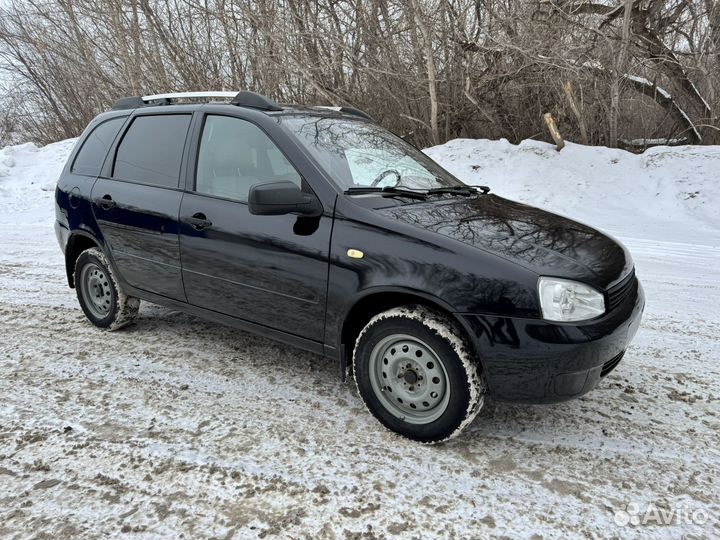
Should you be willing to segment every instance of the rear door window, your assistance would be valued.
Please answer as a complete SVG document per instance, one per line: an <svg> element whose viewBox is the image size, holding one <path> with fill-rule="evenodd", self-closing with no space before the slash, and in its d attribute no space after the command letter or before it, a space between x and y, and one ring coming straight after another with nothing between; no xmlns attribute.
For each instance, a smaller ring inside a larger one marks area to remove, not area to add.
<svg viewBox="0 0 720 540"><path fill-rule="evenodd" d="M71 171L76 174L92 176L98 176L100 172L108 151L120 128L126 119L126 116L111 119L101 123L94 128L85 139L71 167Z"/></svg>
<svg viewBox="0 0 720 540"><path fill-rule="evenodd" d="M126 132L117 150L112 178L165 187L178 188L183 150L191 118L191 114L176 114L172 115L152 115L136 117Z"/></svg>

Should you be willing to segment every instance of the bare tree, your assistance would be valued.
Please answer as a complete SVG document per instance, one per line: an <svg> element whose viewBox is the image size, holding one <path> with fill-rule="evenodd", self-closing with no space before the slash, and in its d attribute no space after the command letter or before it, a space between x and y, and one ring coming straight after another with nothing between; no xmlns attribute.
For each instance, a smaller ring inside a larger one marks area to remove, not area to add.
<svg viewBox="0 0 720 540"><path fill-rule="evenodd" d="M720 98L720 8L714 0L618 0L614 3L584 0L538 0L529 3L504 0L246 0L7 0L0 8L0 69L8 91L1 94L3 132L42 143L77 135L97 112L107 109L117 97L174 90L249 89L265 93L279 101L312 104L353 105L365 110L399 134L420 145L436 144L453 137L505 137L515 142L530 137L548 138L542 114L550 112L567 139L614 146L619 141L661 139L671 142L711 142L720 140L717 114Z"/></svg>

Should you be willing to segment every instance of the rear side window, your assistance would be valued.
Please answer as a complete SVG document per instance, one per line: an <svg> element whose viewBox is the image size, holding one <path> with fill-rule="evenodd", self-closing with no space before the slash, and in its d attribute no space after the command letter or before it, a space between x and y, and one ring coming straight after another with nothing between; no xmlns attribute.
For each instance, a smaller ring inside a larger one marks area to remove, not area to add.
<svg viewBox="0 0 720 540"><path fill-rule="evenodd" d="M117 150L113 173L113 178L166 187L178 187L183 149L191 117L189 114L172 115L140 116L136 117L126 132Z"/></svg>
<svg viewBox="0 0 720 540"><path fill-rule="evenodd" d="M76 156L71 169L72 173L91 176L98 176L108 151L112 143L120 128L125 121L127 117L119 117L105 121L94 128L86 138L82 144L80 150Z"/></svg>

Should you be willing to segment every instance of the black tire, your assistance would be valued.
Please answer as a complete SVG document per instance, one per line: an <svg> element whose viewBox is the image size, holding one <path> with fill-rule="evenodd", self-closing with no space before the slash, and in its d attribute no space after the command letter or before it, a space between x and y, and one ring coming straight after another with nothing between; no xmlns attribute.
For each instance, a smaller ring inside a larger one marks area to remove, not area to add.
<svg viewBox="0 0 720 540"><path fill-rule="evenodd" d="M90 248L81 253L76 262L74 272L74 282L79 303L86 317L97 327L115 331L133 322L137 316L140 303L139 299L125 295L120 288L111 266L103 252L97 248Z"/></svg>
<svg viewBox="0 0 720 540"><path fill-rule="evenodd" d="M359 393L369 411L387 428L407 438L426 443L442 442L458 435L475 417L482 407L485 390L478 362L473 356L459 325L440 312L418 305L410 305L389 310L372 318L359 334L353 354L353 371ZM433 395L434 402L427 397Z"/></svg>

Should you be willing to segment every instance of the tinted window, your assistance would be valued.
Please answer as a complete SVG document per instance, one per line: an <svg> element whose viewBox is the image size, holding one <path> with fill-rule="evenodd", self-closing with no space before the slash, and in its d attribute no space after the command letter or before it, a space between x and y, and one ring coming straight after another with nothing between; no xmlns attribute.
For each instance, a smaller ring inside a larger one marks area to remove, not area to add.
<svg viewBox="0 0 720 540"><path fill-rule="evenodd" d="M264 132L252 123L237 118L209 115L206 119L202 135L198 159L196 179L196 192L243 201L247 201L250 188L253 184L282 181L290 181L301 187L302 178L292 165Z"/></svg>
<svg viewBox="0 0 720 540"><path fill-rule="evenodd" d="M112 143L120 128L125 121L127 117L120 117L108 120L95 127L86 138L72 165L72 172L83 175L98 176L108 151Z"/></svg>
<svg viewBox="0 0 720 540"><path fill-rule="evenodd" d="M124 136L117 151L113 174L114 178L167 187L177 187L178 183L183 149L191 117L185 114L179 115L137 116Z"/></svg>

